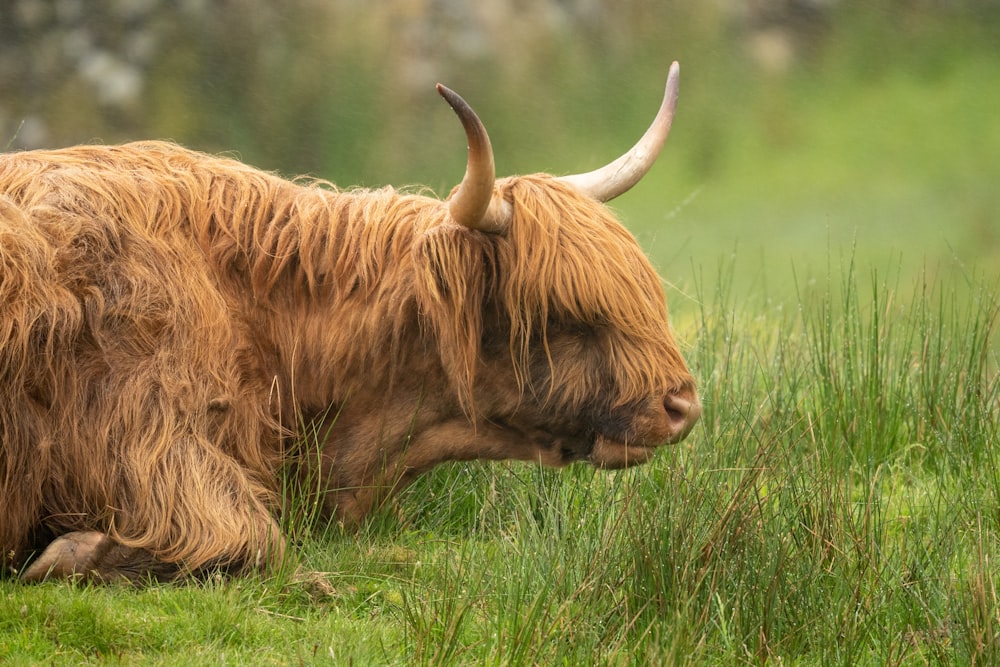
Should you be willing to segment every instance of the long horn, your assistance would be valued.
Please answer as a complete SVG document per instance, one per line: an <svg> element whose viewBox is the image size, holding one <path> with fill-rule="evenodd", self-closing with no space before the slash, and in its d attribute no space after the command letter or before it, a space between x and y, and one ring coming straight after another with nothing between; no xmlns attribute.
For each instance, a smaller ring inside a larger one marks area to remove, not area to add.
<svg viewBox="0 0 1000 667"><path fill-rule="evenodd" d="M468 161L465 175L460 185L449 200L449 212L454 222L469 228L491 233L502 233L507 229L506 221L489 214L495 179L494 159L490 141L484 125L469 105L458 94L439 83L436 87L439 93L448 103L459 118L466 132L468 144Z"/></svg>
<svg viewBox="0 0 1000 667"><path fill-rule="evenodd" d="M669 133L677 102L679 89L679 65L675 60L670 67L663 100L657 115L652 124L632 149L611 163L591 172L562 177L558 180L572 184L598 201L607 202L622 194L634 186L651 168L664 144Z"/></svg>

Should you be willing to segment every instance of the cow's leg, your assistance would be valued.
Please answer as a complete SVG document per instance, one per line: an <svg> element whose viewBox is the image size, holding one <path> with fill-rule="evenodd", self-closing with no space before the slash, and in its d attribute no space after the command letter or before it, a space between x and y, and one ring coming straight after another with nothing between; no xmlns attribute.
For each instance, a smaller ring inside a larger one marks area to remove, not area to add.
<svg viewBox="0 0 1000 667"><path fill-rule="evenodd" d="M151 461L127 450L120 457L124 482L104 501L108 508L118 508L102 519L74 518L75 526L87 527L63 532L52 526L57 536L37 559L21 571L25 581L72 578L104 582L125 581L138 584L148 581L163 581L215 572L276 571L284 559L284 538L268 507L269 491L254 481L243 466L204 439L186 437L175 440L158 460Z"/></svg>
<svg viewBox="0 0 1000 667"><path fill-rule="evenodd" d="M94 531L76 531L59 536L20 574L21 580L27 582L38 582L50 579L86 579L107 582L122 581L137 584L146 581L166 581L175 578L178 573L177 565L158 561L146 550L123 546L105 533Z"/></svg>
<svg viewBox="0 0 1000 667"><path fill-rule="evenodd" d="M125 583L137 586L154 581L167 582L175 580L187 573L177 565L157 560L151 553L143 549L123 546L107 534L96 531L77 531L59 536L21 573L20 578L23 582L34 583L58 579L80 580L107 583ZM292 581L301 586L317 599L330 597L335 592L324 574L296 569ZM211 572L211 568L202 568L201 573Z"/></svg>
<svg viewBox="0 0 1000 667"><path fill-rule="evenodd" d="M215 571L236 572L252 571L275 572L280 566L285 556L285 539L272 513L275 496L248 467L224 452L207 439L189 436L175 439L161 459L151 464L143 458L142 450L128 462L129 484L123 488L130 494L115 500L115 506L129 509L115 514L109 533L125 546L147 551L158 561L176 564L177 576Z"/></svg>
<svg viewBox="0 0 1000 667"><path fill-rule="evenodd" d="M149 550L124 545L105 533L97 531L76 531L58 536L46 547L44 551L21 572L20 580L31 583L59 579L86 580L105 583L126 583L137 585L155 581L164 582L171 581L186 575L197 575L217 571L243 571L249 569L269 569L280 555L272 553L265 563L267 555L263 553L254 563L246 559L218 561L207 563L193 572L180 564L157 559Z"/></svg>

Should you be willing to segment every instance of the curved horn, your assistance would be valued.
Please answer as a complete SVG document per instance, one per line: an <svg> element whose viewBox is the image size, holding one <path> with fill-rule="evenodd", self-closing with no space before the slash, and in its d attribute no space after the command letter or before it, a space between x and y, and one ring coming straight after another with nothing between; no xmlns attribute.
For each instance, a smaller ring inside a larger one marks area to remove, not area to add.
<svg viewBox="0 0 1000 667"><path fill-rule="evenodd" d="M632 149L614 161L596 170L586 173L567 176L558 179L576 186L597 201L606 202L622 194L634 186L651 168L665 142L671 126L678 97L679 85L679 65L675 60L670 67L663 100L657 115L652 124Z"/></svg>
<svg viewBox="0 0 1000 667"><path fill-rule="evenodd" d="M492 147L484 125L468 104L459 95L439 82L436 87L439 93L448 103L459 118L466 132L468 144L468 159L466 172L460 185L449 200L449 211L452 218L456 223L469 228L492 233L502 233L506 228L505 220L497 220L487 214L490 207L495 179L495 171Z"/></svg>

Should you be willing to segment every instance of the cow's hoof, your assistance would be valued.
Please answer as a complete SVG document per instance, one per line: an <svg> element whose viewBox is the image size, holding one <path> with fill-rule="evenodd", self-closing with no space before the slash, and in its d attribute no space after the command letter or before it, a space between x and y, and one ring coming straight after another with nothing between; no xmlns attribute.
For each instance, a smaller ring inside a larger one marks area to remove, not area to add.
<svg viewBox="0 0 1000 667"><path fill-rule="evenodd" d="M48 545L41 555L32 562L20 575L22 580L28 582L39 582L51 579L67 579L84 578L91 574L91 570L116 543L112 538L103 533L95 531L79 531L61 535Z"/></svg>

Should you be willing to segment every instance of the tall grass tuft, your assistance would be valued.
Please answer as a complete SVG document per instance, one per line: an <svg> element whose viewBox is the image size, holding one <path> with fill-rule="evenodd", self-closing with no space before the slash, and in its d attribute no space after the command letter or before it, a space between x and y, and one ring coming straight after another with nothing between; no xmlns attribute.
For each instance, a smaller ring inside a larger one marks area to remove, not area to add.
<svg viewBox="0 0 1000 667"><path fill-rule="evenodd" d="M831 279L822 291L801 291L796 310L773 308L755 313L730 302L724 280L714 295L702 295L694 358L707 408L699 437L676 452L670 463L643 476L641 496L651 499L630 521L635 567L628 583L637 599L649 600L649 623L659 628L661 657L675 661L765 662L782 656L824 664L898 663L913 659L988 665L1000 649L995 564L998 555L997 436L1000 407L996 349L990 342L1000 308L994 291L974 287L963 294L923 281L908 295L871 273L870 288L863 290L851 262L837 285Z"/></svg>

